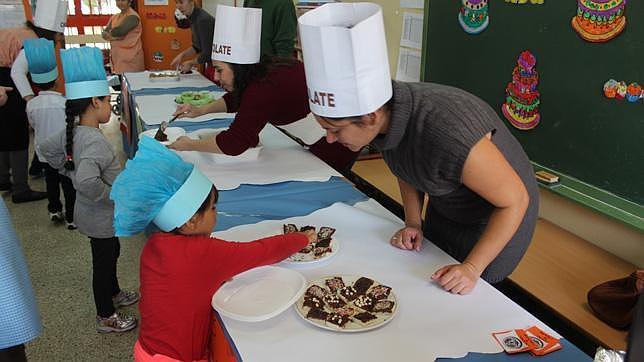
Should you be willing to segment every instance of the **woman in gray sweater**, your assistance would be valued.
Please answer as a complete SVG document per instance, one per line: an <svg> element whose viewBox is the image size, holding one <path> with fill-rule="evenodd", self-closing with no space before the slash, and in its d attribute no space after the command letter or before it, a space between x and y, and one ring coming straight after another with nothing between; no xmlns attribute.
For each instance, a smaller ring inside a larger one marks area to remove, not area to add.
<svg viewBox="0 0 644 362"><path fill-rule="evenodd" d="M371 143L380 150L387 165L398 179L405 213L405 226L394 234L390 241L393 246L407 250L420 250L424 236L455 258L459 263L440 267L430 277L450 293L469 294L480 277L492 284L501 281L512 272L526 251L534 230L538 209L538 192L531 165L521 146L504 125L492 108L479 98L460 89L431 83L411 83L391 82L380 9L368 4L329 4L307 13L299 19L310 106L317 120L326 131L328 143L339 142L354 152ZM424 195L430 196L424 223L421 218ZM346 51L327 52L319 49L342 49ZM338 64L354 64L341 68L333 68Z"/></svg>

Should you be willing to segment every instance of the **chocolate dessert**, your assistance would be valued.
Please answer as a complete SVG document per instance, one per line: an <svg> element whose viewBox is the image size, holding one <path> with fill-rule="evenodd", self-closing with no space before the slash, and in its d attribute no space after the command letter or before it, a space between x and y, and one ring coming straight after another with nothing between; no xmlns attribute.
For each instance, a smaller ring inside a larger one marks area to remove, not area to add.
<svg viewBox="0 0 644 362"><path fill-rule="evenodd" d="M303 304L303 306L307 306L311 308L315 308L319 309L324 307L324 302L320 299L316 297L305 297Z"/></svg>
<svg viewBox="0 0 644 362"><path fill-rule="evenodd" d="M323 299L327 292L325 289L317 285L311 285L307 290L305 294L306 296L315 297L321 299Z"/></svg>
<svg viewBox="0 0 644 362"><path fill-rule="evenodd" d="M354 284L353 286L358 294L365 294L366 292L369 288L374 282L373 280L365 277L360 277Z"/></svg>
<svg viewBox="0 0 644 362"><path fill-rule="evenodd" d="M356 289L352 286L346 286L342 288L341 288L339 292L339 294L349 301L352 301L357 298L359 294L357 293Z"/></svg>
<svg viewBox="0 0 644 362"><path fill-rule="evenodd" d="M375 300L379 300L388 298L389 294L390 294L391 288L387 286L382 285L378 285L371 288L367 294L367 295Z"/></svg>
<svg viewBox="0 0 644 362"><path fill-rule="evenodd" d="M359 320L363 323L367 323L377 318L377 316L368 312L364 312L356 314L352 317Z"/></svg>
<svg viewBox="0 0 644 362"><path fill-rule="evenodd" d="M344 281L343 281L341 277L335 277L331 279L326 279L325 282L326 285L332 293L336 293L341 289L345 287Z"/></svg>
<svg viewBox="0 0 644 362"><path fill-rule="evenodd" d="M387 300L380 300L375 303L373 307L372 312L391 313L395 304L393 301Z"/></svg>
<svg viewBox="0 0 644 362"><path fill-rule="evenodd" d="M346 305L346 301L345 303L339 296L332 294L328 294L324 296L323 301L327 303L330 307L334 308L338 308Z"/></svg>
<svg viewBox="0 0 644 362"><path fill-rule="evenodd" d="M333 313L328 315L326 321L336 325L340 327L342 327L349 321L349 317L343 316L339 314L338 314Z"/></svg>
<svg viewBox="0 0 644 362"><path fill-rule="evenodd" d="M331 238L331 237L334 233L336 230L333 228L325 226L321 227L320 226L320 230L318 232L318 239L324 239Z"/></svg>
<svg viewBox="0 0 644 362"><path fill-rule="evenodd" d="M308 312L306 316L307 318L312 319L316 319L326 321L329 317L329 313L328 313L321 309L315 308L311 308Z"/></svg>
<svg viewBox="0 0 644 362"><path fill-rule="evenodd" d="M284 234L296 232L298 232L297 226L293 224L284 224L283 226Z"/></svg>
<svg viewBox="0 0 644 362"><path fill-rule="evenodd" d="M359 295L353 302L354 305L358 307L367 311L373 310L372 309L374 305L374 299L365 295Z"/></svg>
<svg viewBox="0 0 644 362"><path fill-rule="evenodd" d="M319 239L319 237L318 236L318 240L316 244L315 245L316 247L320 247L325 248L330 246L331 239L329 238L323 239Z"/></svg>

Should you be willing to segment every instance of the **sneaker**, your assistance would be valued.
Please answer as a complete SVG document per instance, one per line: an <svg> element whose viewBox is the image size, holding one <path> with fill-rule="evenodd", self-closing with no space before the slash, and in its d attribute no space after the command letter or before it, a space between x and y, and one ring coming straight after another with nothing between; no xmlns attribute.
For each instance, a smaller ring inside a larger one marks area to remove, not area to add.
<svg viewBox="0 0 644 362"><path fill-rule="evenodd" d="M137 320L135 317L119 313L115 313L110 316L111 317L103 318L99 316L96 317L97 325L96 330L100 333L120 333L129 331L135 328L137 324Z"/></svg>
<svg viewBox="0 0 644 362"><path fill-rule="evenodd" d="M61 223L64 221L64 217L62 212L60 211L56 212L49 212L49 217L52 222L57 223Z"/></svg>
<svg viewBox="0 0 644 362"><path fill-rule="evenodd" d="M77 225L73 222L66 222L67 229L70 230L75 230L77 229Z"/></svg>
<svg viewBox="0 0 644 362"><path fill-rule="evenodd" d="M115 308L117 308L134 304L139 301L139 294L134 291L124 291L122 289L119 293L112 298L113 302Z"/></svg>

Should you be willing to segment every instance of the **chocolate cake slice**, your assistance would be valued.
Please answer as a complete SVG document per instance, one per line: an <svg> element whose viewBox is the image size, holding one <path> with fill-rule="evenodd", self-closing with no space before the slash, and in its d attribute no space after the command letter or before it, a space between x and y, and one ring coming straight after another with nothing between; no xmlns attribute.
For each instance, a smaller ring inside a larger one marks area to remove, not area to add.
<svg viewBox="0 0 644 362"><path fill-rule="evenodd" d="M324 226L322 227L320 227L320 229L318 232L318 239L324 239L331 238L331 237L334 233L337 230L335 229L330 227Z"/></svg>
<svg viewBox="0 0 644 362"><path fill-rule="evenodd" d="M298 232L297 226L293 224L284 224L283 226L283 230L284 234L292 233L294 232Z"/></svg>
<svg viewBox="0 0 644 362"><path fill-rule="evenodd" d="M387 300L380 300L375 303L373 307L372 312L389 313L391 313L395 304L393 301Z"/></svg>
<svg viewBox="0 0 644 362"><path fill-rule="evenodd" d="M335 313L343 316L350 317L355 313L355 308L353 308L347 305L345 305L345 306L333 309Z"/></svg>
<svg viewBox="0 0 644 362"><path fill-rule="evenodd" d="M334 308L338 308L343 306L347 303L338 296L333 294L327 294L323 299L323 301L327 303L330 307Z"/></svg>
<svg viewBox="0 0 644 362"><path fill-rule="evenodd" d="M320 299L316 297L305 297L304 299L303 306L307 306L307 307L320 309L324 307L325 303Z"/></svg>
<svg viewBox="0 0 644 362"><path fill-rule="evenodd" d="M389 296L391 289L390 287L382 285L378 285L373 287L372 287L366 295L376 300L386 299Z"/></svg>
<svg viewBox="0 0 644 362"><path fill-rule="evenodd" d="M311 230L315 231L316 228L313 226L307 225L309 226L305 226L301 227L299 231L301 232L305 232L306 231Z"/></svg>
<svg viewBox="0 0 644 362"><path fill-rule="evenodd" d="M321 309L315 308L311 308L308 312L306 316L309 319L314 319L326 321L329 317L329 313L328 313Z"/></svg>
<svg viewBox="0 0 644 362"><path fill-rule="evenodd" d="M339 294L349 301L352 301L357 298L359 294L357 293L356 289L352 286L346 286L342 288L341 288L339 292Z"/></svg>
<svg viewBox="0 0 644 362"><path fill-rule="evenodd" d="M341 289L345 287L344 280L340 277L332 277L334 278L324 280L326 281L324 282L331 292L336 293Z"/></svg>
<svg viewBox="0 0 644 362"><path fill-rule="evenodd" d="M364 312L356 314L353 317L361 321L361 322L366 324L367 323L377 318L375 315L368 312Z"/></svg>
<svg viewBox="0 0 644 362"><path fill-rule="evenodd" d="M315 247L319 247L323 248L330 247L331 240L330 238L320 239L318 236L318 241L316 242Z"/></svg>
<svg viewBox="0 0 644 362"><path fill-rule="evenodd" d="M307 290L305 294L306 296L320 298L318 299L323 299L326 294L328 294L328 292L323 288L317 285L311 285Z"/></svg>
<svg viewBox="0 0 644 362"><path fill-rule="evenodd" d="M353 286L358 294L365 294L369 288L374 282L373 280L365 277L361 277L357 280L356 280Z"/></svg>
<svg viewBox="0 0 644 362"><path fill-rule="evenodd" d="M331 248L328 247L324 248L319 247L315 247L313 250L313 251L315 258L319 258L332 251Z"/></svg>
<svg viewBox="0 0 644 362"><path fill-rule="evenodd" d="M349 320L349 317L343 316L339 314L333 313L328 315L326 321L330 323L334 324L340 327L344 327Z"/></svg>
<svg viewBox="0 0 644 362"><path fill-rule="evenodd" d="M368 296L364 295L359 295L353 302L354 305L358 307L367 311L371 311L374 305L375 301L375 300Z"/></svg>

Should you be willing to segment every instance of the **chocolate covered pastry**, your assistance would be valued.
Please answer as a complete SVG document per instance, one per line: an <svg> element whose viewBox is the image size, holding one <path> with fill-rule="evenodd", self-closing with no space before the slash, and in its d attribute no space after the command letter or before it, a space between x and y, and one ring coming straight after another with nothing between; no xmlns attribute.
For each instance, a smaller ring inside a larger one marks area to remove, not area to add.
<svg viewBox="0 0 644 362"><path fill-rule="evenodd" d="M318 309L323 308L325 304L324 304L323 300L320 299L316 297L305 297L303 304L303 306L307 306L311 308L316 308Z"/></svg>
<svg viewBox="0 0 644 362"><path fill-rule="evenodd" d="M307 318L312 319L316 319L326 321L330 314L321 309L315 308L311 308L308 312L306 316Z"/></svg>
<svg viewBox="0 0 644 362"><path fill-rule="evenodd" d="M353 302L354 305L358 307L367 311L371 311L374 305L374 299L365 295L359 295Z"/></svg>
<svg viewBox="0 0 644 362"><path fill-rule="evenodd" d="M339 296L332 294L328 294L324 296L323 301L327 303L330 307L334 308L338 308L346 305L346 302L339 297Z"/></svg>
<svg viewBox="0 0 644 362"><path fill-rule="evenodd" d="M389 296L391 289L390 287L382 285L378 285L373 287L372 287L366 295L376 300L386 299Z"/></svg>
<svg viewBox="0 0 644 362"><path fill-rule="evenodd" d="M283 226L283 230L284 234L296 232L298 232L297 226L293 224L284 224Z"/></svg>
<svg viewBox="0 0 644 362"><path fill-rule="evenodd" d="M307 290L305 294L306 295L312 297L317 297L315 298L323 299L327 292L325 289L317 285L311 285Z"/></svg>
<svg viewBox="0 0 644 362"><path fill-rule="evenodd" d="M318 237L318 241L315 243L315 247L320 247L325 248L330 246L331 240L330 238L323 239L319 239Z"/></svg>
<svg viewBox="0 0 644 362"><path fill-rule="evenodd" d="M329 240L336 230L333 228L325 226L321 227L317 234L318 235L318 239L325 239L329 238Z"/></svg>
<svg viewBox="0 0 644 362"><path fill-rule="evenodd" d="M328 315L326 321L336 325L340 327L342 327L348 322L350 318L345 316L340 315L340 314L333 313Z"/></svg>
<svg viewBox="0 0 644 362"><path fill-rule="evenodd" d="M354 315L353 318L357 319L364 323L368 323L368 322L373 320L377 318L375 315L368 312L363 312Z"/></svg>
<svg viewBox="0 0 644 362"><path fill-rule="evenodd" d="M316 231L314 230L317 229L313 226L312 226L308 225L310 226L305 226L301 227L299 231L302 232L304 232L310 230Z"/></svg>
<svg viewBox="0 0 644 362"><path fill-rule="evenodd" d="M380 300L375 303L373 307L372 312L391 313L395 304L393 301L387 300Z"/></svg>
<svg viewBox="0 0 644 362"><path fill-rule="evenodd" d="M365 294L366 292L369 288L374 282L373 280L365 277L361 277L357 280L356 280L353 286L358 294Z"/></svg>
<svg viewBox="0 0 644 362"><path fill-rule="evenodd" d="M356 289L352 286L346 286L342 288L341 288L339 292L339 294L349 301L352 301L357 298L359 294L357 293Z"/></svg>
<svg viewBox="0 0 644 362"><path fill-rule="evenodd" d="M332 293L336 293L341 289L345 287L344 281L343 281L341 277L335 277L333 278L324 280L326 285Z"/></svg>

